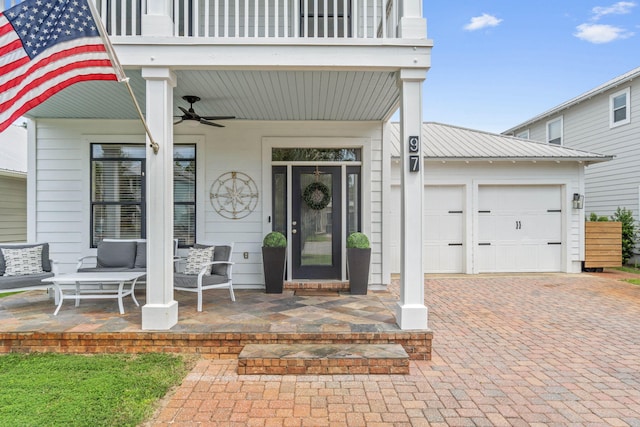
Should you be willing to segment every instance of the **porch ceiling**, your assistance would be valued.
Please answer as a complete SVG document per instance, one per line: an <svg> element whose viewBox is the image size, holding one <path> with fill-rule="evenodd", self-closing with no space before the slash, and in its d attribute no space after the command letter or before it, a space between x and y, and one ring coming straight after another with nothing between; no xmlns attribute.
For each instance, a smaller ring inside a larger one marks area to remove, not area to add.
<svg viewBox="0 0 640 427"><path fill-rule="evenodd" d="M188 104L180 98L184 95L197 95L202 99L193 107L200 115L232 115L244 120L317 120L374 121L387 119L398 107L399 94L394 71L289 71L177 70L177 85L174 91L174 114L179 115L178 105L187 108ZM138 117L124 84L110 82L84 82L72 86L62 91L29 112L26 116L32 118L79 118L134 119ZM142 110L145 111L145 82L139 70L126 70L127 74Z"/></svg>

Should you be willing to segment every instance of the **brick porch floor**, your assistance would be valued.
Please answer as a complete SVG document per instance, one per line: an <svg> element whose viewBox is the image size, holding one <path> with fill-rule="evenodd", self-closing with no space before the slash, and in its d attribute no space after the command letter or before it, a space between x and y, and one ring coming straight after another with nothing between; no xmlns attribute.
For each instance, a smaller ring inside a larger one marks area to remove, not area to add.
<svg viewBox="0 0 640 427"><path fill-rule="evenodd" d="M368 295L354 295L339 291L316 293L312 290L304 289L298 292L287 289L281 294L267 294L259 290L236 290L236 302L231 302L225 289L206 291L203 312L196 312L195 293L175 292L179 306L179 322L169 331L141 331L141 311L129 297L124 299L125 315L119 315L116 300L82 300L79 307L75 307L73 301L66 301L57 316L52 316L55 307L44 291L34 291L0 298L0 353L38 351L81 353L114 352L172 352L197 353L212 358L235 358L246 344L265 343L376 344L401 343L412 359L426 359L430 357L432 333L428 331L402 331L397 327L393 313L397 297L386 291L370 291ZM135 293L140 303L144 305L144 290Z"/></svg>

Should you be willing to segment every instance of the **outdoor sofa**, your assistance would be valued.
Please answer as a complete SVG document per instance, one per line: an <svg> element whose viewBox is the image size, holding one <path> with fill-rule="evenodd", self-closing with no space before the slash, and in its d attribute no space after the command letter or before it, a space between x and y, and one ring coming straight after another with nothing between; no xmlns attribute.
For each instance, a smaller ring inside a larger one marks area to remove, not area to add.
<svg viewBox="0 0 640 427"><path fill-rule="evenodd" d="M55 262L49 258L49 243L2 243L0 246L0 293L23 291L39 289L46 289L53 288L52 283L43 283L42 279L54 276L58 270Z"/></svg>

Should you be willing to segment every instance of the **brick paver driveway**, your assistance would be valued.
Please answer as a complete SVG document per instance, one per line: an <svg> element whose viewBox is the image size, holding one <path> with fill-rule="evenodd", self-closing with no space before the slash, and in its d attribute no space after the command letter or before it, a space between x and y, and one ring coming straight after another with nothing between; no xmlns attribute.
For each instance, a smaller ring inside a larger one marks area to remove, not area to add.
<svg viewBox="0 0 640 427"><path fill-rule="evenodd" d="M562 275L428 278L425 282L425 295L434 336L433 361L411 362L411 375L381 376L239 376L235 373L236 361L202 360L154 418L152 425L220 425L299 426L346 425L350 426L495 425L513 426L522 425L621 425L640 426L640 287L609 279L583 275Z"/></svg>

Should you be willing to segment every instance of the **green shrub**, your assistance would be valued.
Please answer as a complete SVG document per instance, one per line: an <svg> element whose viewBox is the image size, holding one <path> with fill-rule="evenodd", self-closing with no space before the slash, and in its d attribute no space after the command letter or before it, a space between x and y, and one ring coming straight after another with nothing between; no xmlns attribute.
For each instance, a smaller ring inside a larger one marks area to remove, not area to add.
<svg viewBox="0 0 640 427"><path fill-rule="evenodd" d="M632 211L625 208L618 207L615 213L611 217L611 221L618 221L622 223L622 257L623 265L627 263L629 259L633 256L638 236L638 228L633 217Z"/></svg>
<svg viewBox="0 0 640 427"><path fill-rule="evenodd" d="M287 247L287 242L286 237L281 233L276 231L272 231L265 236L263 240L263 247Z"/></svg>
<svg viewBox="0 0 640 427"><path fill-rule="evenodd" d="M362 233L354 232L348 236L347 241L347 248L353 248L366 249L370 247L370 243L366 235Z"/></svg>
<svg viewBox="0 0 640 427"><path fill-rule="evenodd" d="M589 217L588 220L588 221L597 222L606 222L610 219L606 216L598 216L596 213L592 212Z"/></svg>

